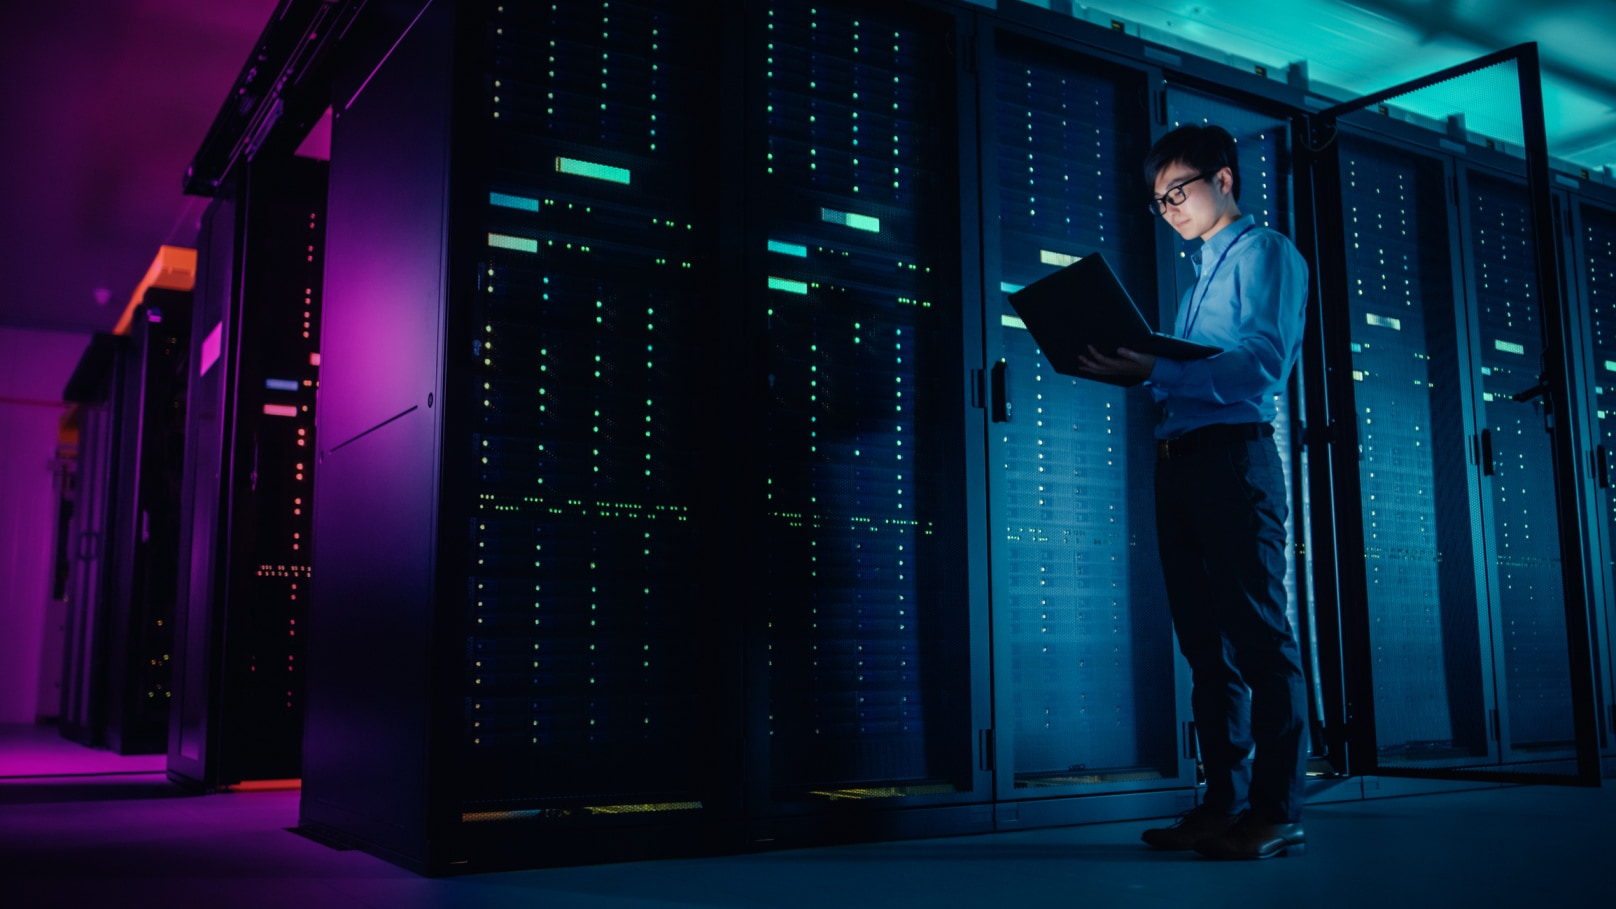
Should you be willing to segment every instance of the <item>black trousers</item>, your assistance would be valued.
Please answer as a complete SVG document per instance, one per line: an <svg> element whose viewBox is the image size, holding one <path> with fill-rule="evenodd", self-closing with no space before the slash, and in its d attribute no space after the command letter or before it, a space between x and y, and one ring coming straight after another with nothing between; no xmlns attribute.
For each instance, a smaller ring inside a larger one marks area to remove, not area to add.
<svg viewBox="0 0 1616 909"><path fill-rule="evenodd" d="M1232 814L1247 809L1276 823L1300 820L1307 753L1306 693L1295 634L1285 614L1285 486L1277 449L1264 423L1198 429L1160 447L1155 477L1159 548L1170 609L1179 645L1193 673L1192 707L1207 786L1205 806Z"/></svg>

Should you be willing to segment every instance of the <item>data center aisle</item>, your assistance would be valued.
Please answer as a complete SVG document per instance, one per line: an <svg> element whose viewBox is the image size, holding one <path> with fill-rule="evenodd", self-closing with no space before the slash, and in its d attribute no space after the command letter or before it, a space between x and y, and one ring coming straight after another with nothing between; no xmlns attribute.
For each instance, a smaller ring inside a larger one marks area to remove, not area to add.
<svg viewBox="0 0 1616 909"><path fill-rule="evenodd" d="M1607 859L1615 846L1616 789L1510 788L1318 805L1309 809L1309 855L1260 863L1215 864L1193 855L1154 853L1137 842L1146 821L692 859L564 868L426 879L357 851L338 851L288 831L298 819L296 790L183 796L158 773L124 773L101 777L10 777L0 783L0 901L12 909L43 907L326 907L589 907L780 907L1116 906L1281 907L1601 905L1612 885Z"/></svg>

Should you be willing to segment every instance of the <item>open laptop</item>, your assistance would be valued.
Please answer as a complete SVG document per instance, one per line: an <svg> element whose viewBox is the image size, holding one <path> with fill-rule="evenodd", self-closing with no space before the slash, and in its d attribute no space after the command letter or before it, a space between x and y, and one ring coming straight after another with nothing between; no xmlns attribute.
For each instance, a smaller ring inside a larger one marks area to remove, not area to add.
<svg viewBox="0 0 1616 909"><path fill-rule="evenodd" d="M1101 254L1095 252L1009 295L1010 304L1058 373L1118 385L1135 385L1141 380L1090 375L1079 370L1078 358L1091 343L1099 352L1110 355L1119 347L1180 360L1203 358L1221 352L1221 348L1196 343L1152 330Z"/></svg>

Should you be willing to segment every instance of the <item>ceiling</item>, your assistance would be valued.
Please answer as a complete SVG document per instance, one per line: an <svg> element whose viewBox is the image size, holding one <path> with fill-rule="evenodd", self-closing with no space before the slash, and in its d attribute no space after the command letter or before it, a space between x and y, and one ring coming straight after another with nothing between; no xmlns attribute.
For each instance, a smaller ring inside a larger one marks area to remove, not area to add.
<svg viewBox="0 0 1616 909"><path fill-rule="evenodd" d="M12 141L0 142L0 179L4 179L4 273L11 276L0 296L0 325L80 332L111 329L162 244L190 245L207 200L182 195L181 178L279 0L31 0L0 3L4 53L0 53L0 112ZM1125 18L1147 38L1215 49L1283 72L1289 63L1305 60L1316 93L1367 93L1528 40L1541 42L1551 154L1595 171L1616 163L1616 68L1609 65L1610 48L1616 45L1616 0L1247 0L1099 0L1093 7L1070 0L1034 0L1036 4L1098 21ZM1483 97L1465 111L1470 128L1480 130L1487 119ZM987 7L1020 0L972 0Z"/></svg>
<svg viewBox="0 0 1616 909"><path fill-rule="evenodd" d="M1214 60L1219 50L1283 74L1291 62L1304 61L1313 91L1336 101L1366 95L1523 43L1538 42L1550 156L1592 171L1616 166L1616 68L1610 61L1616 42L1616 0L1220 0L1032 0L1035 4L1103 23L1107 14L1138 25L1137 33L1150 40L1198 45ZM1486 79L1391 102L1441 120L1449 113L1464 112L1470 130L1515 143L1521 132L1515 80ZM1430 111L1417 109L1422 101L1433 105Z"/></svg>
<svg viewBox="0 0 1616 909"><path fill-rule="evenodd" d="M185 171L278 2L274 0L27 0L0 3L0 114L10 139L0 144L0 170L5 202L4 274L10 275L0 295L0 325L86 332L111 329L163 244L192 245L206 199L187 198L180 191Z"/></svg>

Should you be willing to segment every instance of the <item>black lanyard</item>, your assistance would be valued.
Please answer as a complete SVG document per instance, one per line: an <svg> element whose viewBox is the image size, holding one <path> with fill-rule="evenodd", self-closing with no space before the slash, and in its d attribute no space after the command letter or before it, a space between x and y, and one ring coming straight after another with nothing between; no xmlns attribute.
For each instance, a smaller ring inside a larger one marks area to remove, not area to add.
<svg viewBox="0 0 1616 909"><path fill-rule="evenodd" d="M1212 282L1228 254L1245 234L1257 226L1253 223L1244 228L1224 250L1216 261L1212 270L1207 276L1204 289L1199 300L1191 307L1183 334L1184 338L1188 339L1211 287Z"/></svg>

